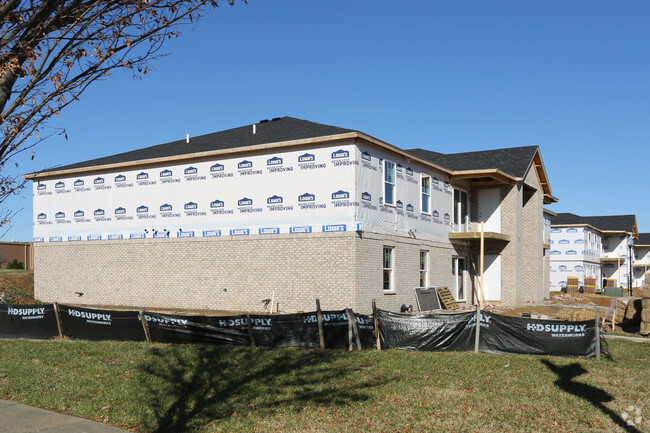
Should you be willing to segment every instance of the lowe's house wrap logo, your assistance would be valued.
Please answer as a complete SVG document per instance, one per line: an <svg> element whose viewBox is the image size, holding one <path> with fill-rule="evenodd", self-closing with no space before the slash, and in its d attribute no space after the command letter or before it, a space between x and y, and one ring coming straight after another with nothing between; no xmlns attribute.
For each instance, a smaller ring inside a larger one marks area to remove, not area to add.
<svg viewBox="0 0 650 433"><path fill-rule="evenodd" d="M198 204L195 202L190 201L190 202L184 204L184 211L186 216L203 216L207 215L207 212L198 210Z"/></svg>
<svg viewBox="0 0 650 433"><path fill-rule="evenodd" d="M315 195L310 193L305 193L301 195L299 195L298 200L300 202L314 202L315 200Z"/></svg>
<svg viewBox="0 0 650 433"><path fill-rule="evenodd" d="M224 165L219 163L214 163L210 168L210 174L213 179L234 177L234 173L229 173L225 172L225 167Z"/></svg>
<svg viewBox="0 0 650 433"><path fill-rule="evenodd" d="M166 203L162 205L159 208L160 213L163 218L180 217L180 213L174 213L173 210L173 206L170 204Z"/></svg>
<svg viewBox="0 0 650 433"><path fill-rule="evenodd" d="M44 213L39 213L37 216L37 220L45 220L47 219L47 215Z"/></svg>
<svg viewBox="0 0 650 433"><path fill-rule="evenodd" d="M114 181L115 183L124 182L126 181L126 176L125 176L121 174L116 176L115 175Z"/></svg>
<svg viewBox="0 0 650 433"><path fill-rule="evenodd" d="M65 183L62 181L58 181L60 182L55 183L55 189L58 189L65 188Z"/></svg>
<svg viewBox="0 0 650 433"><path fill-rule="evenodd" d="M37 188L38 191L45 191L47 188L46 184L42 183L38 183Z"/></svg>
<svg viewBox="0 0 650 433"><path fill-rule="evenodd" d="M346 231L346 225L344 224L338 224L336 225L323 225L322 227L322 231L325 232L341 232Z"/></svg>
<svg viewBox="0 0 650 433"><path fill-rule="evenodd" d="M84 211L80 210L78 210L73 213L74 218L83 218L85 214L84 215Z"/></svg>
<svg viewBox="0 0 650 433"><path fill-rule="evenodd" d="M343 166L356 165L358 161L349 161L349 151L343 150L343 148L331 153L331 159L335 167Z"/></svg>
<svg viewBox="0 0 650 433"><path fill-rule="evenodd" d="M322 203L315 203L316 198L314 194L309 193L305 193L298 196L298 200L300 209L305 210L318 209L322 208L326 208L326 204Z"/></svg>
<svg viewBox="0 0 650 433"><path fill-rule="evenodd" d="M207 176L199 176L198 174L198 170L196 167L190 166L184 170L185 181L196 181L205 180Z"/></svg>
<svg viewBox="0 0 650 433"><path fill-rule="evenodd" d="M267 160L267 169L269 173L289 172L293 171L293 167L283 167L283 159L279 157L275 156Z"/></svg>
<svg viewBox="0 0 650 433"><path fill-rule="evenodd" d="M331 157L333 160L338 159L349 158L349 152L345 150L341 149L339 149L331 154Z"/></svg>
<svg viewBox="0 0 650 433"><path fill-rule="evenodd" d="M253 162L249 160L241 160L243 161L239 162L237 166L240 177L241 176L255 175L262 174L262 170L253 170Z"/></svg>
<svg viewBox="0 0 650 433"><path fill-rule="evenodd" d="M371 203L372 199L371 193L366 192L361 193L362 207L368 209L372 210L376 210L379 208Z"/></svg>
<svg viewBox="0 0 650 433"><path fill-rule="evenodd" d="M172 170L168 169L164 169L166 170L162 170L159 174L160 178L172 177L173 173Z"/></svg>
<svg viewBox="0 0 650 433"><path fill-rule="evenodd" d="M253 207L253 200L249 198L245 197L239 200L238 201L238 206L240 213L247 213L262 212L262 208L257 208Z"/></svg>
<svg viewBox="0 0 650 433"><path fill-rule="evenodd" d="M335 207L345 207L358 206L358 202L352 202L349 200L350 196L349 191L338 190L340 191L333 192L331 196L334 206Z"/></svg>
<svg viewBox="0 0 650 433"><path fill-rule="evenodd" d="M298 165L301 170L314 169L318 169L325 168L327 164L323 163L317 164L315 155L310 153L304 153L298 157Z"/></svg>
<svg viewBox="0 0 650 433"><path fill-rule="evenodd" d="M253 168L253 162L249 160L244 160L238 163L238 169L240 170L245 169L249 169Z"/></svg>
<svg viewBox="0 0 650 433"><path fill-rule="evenodd" d="M98 177L93 180L94 185L101 185L105 183L105 182L104 178L100 177Z"/></svg>
<svg viewBox="0 0 650 433"><path fill-rule="evenodd" d="M267 207L269 211L286 211L293 210L293 206L283 206L283 197L278 195L274 195L267 198Z"/></svg>
<svg viewBox="0 0 650 433"><path fill-rule="evenodd" d="M61 219L65 218L65 213L61 211L60 211L56 213L55 214L55 219Z"/></svg>

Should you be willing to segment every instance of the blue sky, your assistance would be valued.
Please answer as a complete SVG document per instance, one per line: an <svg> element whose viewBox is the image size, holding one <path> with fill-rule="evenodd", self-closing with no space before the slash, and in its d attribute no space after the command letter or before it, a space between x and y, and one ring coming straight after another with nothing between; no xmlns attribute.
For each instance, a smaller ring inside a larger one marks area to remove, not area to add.
<svg viewBox="0 0 650 433"><path fill-rule="evenodd" d="M636 214L640 232L650 232L650 203L645 194L645 175L650 159L650 5L646 0L606 1L434 1L332 0L325 2L289 0L249 0L248 4L224 5L210 12L197 25L183 28L181 38L166 45L168 56L155 62L155 70L141 81L124 72L94 85L51 124L66 128L69 140L58 135L37 146L33 162L26 155L16 160L19 174L158 144L257 122L262 119L289 116L359 130L402 148L419 147L445 153L534 145L540 146L554 195L561 200L548 209L585 215ZM2 240L30 240L32 236L31 187L5 203L15 210L22 209Z"/></svg>

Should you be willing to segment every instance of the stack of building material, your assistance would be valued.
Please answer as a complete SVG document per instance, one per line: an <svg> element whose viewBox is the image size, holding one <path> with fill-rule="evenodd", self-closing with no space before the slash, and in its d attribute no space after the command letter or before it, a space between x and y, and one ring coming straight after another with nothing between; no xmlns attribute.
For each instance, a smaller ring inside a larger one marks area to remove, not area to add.
<svg viewBox="0 0 650 433"><path fill-rule="evenodd" d="M642 300L641 298L629 297L622 297L612 300L611 306L606 314L605 323L610 324L612 330L620 331L625 328L638 326L641 322Z"/></svg>
<svg viewBox="0 0 650 433"><path fill-rule="evenodd" d="M642 309L641 316L640 333L643 335L650 335L650 285L646 283L644 286L643 290Z"/></svg>
<svg viewBox="0 0 650 433"><path fill-rule="evenodd" d="M577 294L579 290L579 281L577 277L568 277L567 280L566 293L569 294Z"/></svg>

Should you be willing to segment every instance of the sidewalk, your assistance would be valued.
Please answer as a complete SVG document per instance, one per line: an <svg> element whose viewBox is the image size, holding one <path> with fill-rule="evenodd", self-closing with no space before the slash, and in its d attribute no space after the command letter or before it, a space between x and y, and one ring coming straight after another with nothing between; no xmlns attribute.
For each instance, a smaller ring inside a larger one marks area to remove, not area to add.
<svg viewBox="0 0 650 433"><path fill-rule="evenodd" d="M84 419L48 411L9 401L0 399L0 433L88 433L117 433L126 431L115 427Z"/></svg>

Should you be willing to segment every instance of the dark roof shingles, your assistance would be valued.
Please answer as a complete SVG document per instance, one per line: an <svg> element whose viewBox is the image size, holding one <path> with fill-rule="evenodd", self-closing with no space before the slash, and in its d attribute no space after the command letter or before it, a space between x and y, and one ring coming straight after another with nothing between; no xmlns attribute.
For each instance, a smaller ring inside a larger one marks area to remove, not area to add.
<svg viewBox="0 0 650 433"><path fill-rule="evenodd" d="M498 169L506 173L519 178L524 177L538 148L537 146L520 147L450 154L443 154L422 149L413 149L407 150L407 152L446 168L456 171L478 170L485 169Z"/></svg>
<svg viewBox="0 0 650 433"><path fill-rule="evenodd" d="M233 148L245 147L262 144L327 136L355 132L353 130L321 124L291 117L283 117L278 119L256 124L256 133L253 135L253 124L218 132L190 138L190 142L186 144L186 140L180 140L113 155L54 168L48 171L54 172L58 171L103 165L124 163L133 161L137 161Z"/></svg>
<svg viewBox="0 0 650 433"><path fill-rule="evenodd" d="M623 231L633 233L636 218L635 215L622 215L600 216L591 216L585 217L570 213L559 213L551 217L551 225L575 225L586 224L603 231Z"/></svg>

